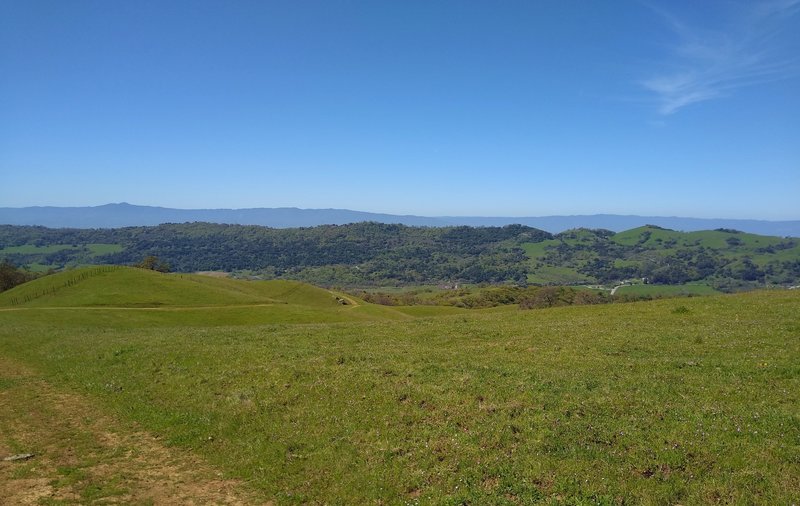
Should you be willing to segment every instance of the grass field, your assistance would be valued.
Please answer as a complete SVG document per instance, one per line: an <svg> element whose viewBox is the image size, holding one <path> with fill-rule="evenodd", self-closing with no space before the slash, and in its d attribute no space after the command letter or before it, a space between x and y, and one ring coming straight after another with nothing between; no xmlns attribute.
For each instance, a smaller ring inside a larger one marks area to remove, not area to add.
<svg viewBox="0 0 800 506"><path fill-rule="evenodd" d="M548 248L557 247L561 242L557 240L546 240L535 243L523 243L522 246L526 254L530 259L535 260L542 258L546 255Z"/></svg>
<svg viewBox="0 0 800 506"><path fill-rule="evenodd" d="M561 242L557 240L547 240L536 243L523 243L522 247L526 255L529 259L529 264L530 272L527 277L528 283L541 284L576 284L594 282L592 278L580 273L576 269L566 266L538 265L541 260L545 257L548 248L555 247ZM576 242L574 239L570 242Z"/></svg>
<svg viewBox="0 0 800 506"><path fill-rule="evenodd" d="M532 273L527 276L527 282L534 284L569 284L592 283L593 279L580 273L576 270L569 267L549 266L545 265L534 269Z"/></svg>
<svg viewBox="0 0 800 506"><path fill-rule="evenodd" d="M336 302L337 294L297 283L246 282L226 279L158 274L130 268L96 273L65 287L69 273L43 278L0 295L0 356L25 365L50 386L83 396L123 425L134 424L177 452L194 454L262 500L283 504L317 503L556 504L697 504L701 503L790 504L797 501L800 475L800 292L780 291L638 303L528 310L467 311L454 308L383 308L350 299L347 306ZM17 432L0 428L0 446L46 454L48 447L20 447ZM24 392L14 380L2 379L0 391L19 406ZM25 294L42 293L22 304Z"/></svg>
<svg viewBox="0 0 800 506"><path fill-rule="evenodd" d="M78 249L78 246L66 245L51 245L47 246L25 245L19 246L11 246L0 249L0 254L46 254L53 253L67 249Z"/></svg>
<svg viewBox="0 0 800 506"><path fill-rule="evenodd" d="M92 255L103 255L118 252L123 250L122 245L112 244L99 244L92 243L79 246L64 244L44 246L29 245L15 246L0 248L0 254L46 254L53 253L64 250L77 250L83 248L87 248Z"/></svg>
<svg viewBox="0 0 800 506"><path fill-rule="evenodd" d="M619 244L630 246L639 243L649 247L656 247L664 253L675 253L686 247L701 246L713 250L717 250L727 257L737 259L746 256L752 259L755 264L764 265L771 261L791 261L796 260L800 251L800 243L781 250L781 244L787 245L792 242L785 238L759 235L740 232L736 233L718 230L690 232L686 233L646 226L618 233L613 236L613 241ZM767 254L763 249L778 247Z"/></svg>
<svg viewBox="0 0 800 506"><path fill-rule="evenodd" d="M617 290L616 294L620 295L651 296L675 296L698 295L710 295L720 293L708 285L702 284L666 285L644 284L636 284L632 285L622 286Z"/></svg>
<svg viewBox="0 0 800 506"><path fill-rule="evenodd" d="M77 317L79 321L87 310L92 311L94 321L105 322L116 320L128 326L169 325L201 326L206 325L251 325L267 323L328 323L349 321L409 319L409 315L396 309L377 305L366 304L354 297L292 281L244 281L199 275L181 274L165 275L157 272L127 267L102 266L58 273L41 278L0 294L0 307L27 308L42 307L61 321L67 321ZM82 308L76 313L65 310L70 308Z"/></svg>

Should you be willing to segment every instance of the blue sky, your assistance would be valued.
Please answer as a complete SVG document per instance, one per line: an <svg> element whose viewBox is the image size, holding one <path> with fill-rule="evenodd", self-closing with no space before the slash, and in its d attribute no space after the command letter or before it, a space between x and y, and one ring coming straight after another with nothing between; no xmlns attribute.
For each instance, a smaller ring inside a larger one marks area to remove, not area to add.
<svg viewBox="0 0 800 506"><path fill-rule="evenodd" d="M119 202L182 208L329 207L404 214L514 216L605 213L800 220L800 0L735 1L336 1L4 1L0 4L0 206L91 205Z"/></svg>

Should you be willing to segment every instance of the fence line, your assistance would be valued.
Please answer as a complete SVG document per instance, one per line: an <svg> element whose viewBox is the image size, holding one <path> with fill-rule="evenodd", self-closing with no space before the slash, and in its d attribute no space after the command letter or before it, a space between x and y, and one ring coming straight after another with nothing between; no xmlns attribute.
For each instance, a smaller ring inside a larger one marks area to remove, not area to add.
<svg viewBox="0 0 800 506"><path fill-rule="evenodd" d="M21 294L23 301L16 297L12 297L11 302L12 306L26 303L41 297L54 294L61 289L74 286L80 282L95 276L114 271L123 267L115 265L105 265L83 270L75 276L69 278L59 285L51 285L31 293Z"/></svg>

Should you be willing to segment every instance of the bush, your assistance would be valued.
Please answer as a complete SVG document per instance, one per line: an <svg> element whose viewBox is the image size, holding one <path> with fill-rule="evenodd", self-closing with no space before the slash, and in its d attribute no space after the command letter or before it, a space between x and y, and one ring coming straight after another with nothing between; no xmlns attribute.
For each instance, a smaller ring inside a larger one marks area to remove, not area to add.
<svg viewBox="0 0 800 506"><path fill-rule="evenodd" d="M561 298L562 290L555 287L544 287L534 292L532 296L524 297L519 303L520 310L521 309L546 308L564 304Z"/></svg>

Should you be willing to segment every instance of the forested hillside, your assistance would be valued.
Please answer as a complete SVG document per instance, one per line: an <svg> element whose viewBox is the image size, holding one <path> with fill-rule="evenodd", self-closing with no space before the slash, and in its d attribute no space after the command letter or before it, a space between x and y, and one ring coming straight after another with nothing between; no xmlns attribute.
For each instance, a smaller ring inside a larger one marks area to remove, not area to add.
<svg viewBox="0 0 800 506"><path fill-rule="evenodd" d="M698 281L724 291L775 284L792 285L800 284L800 242L796 239L753 235L726 229L685 233L649 226L618 233L605 230L576 229L554 235L528 226L427 228L374 223L287 229L202 223L189 223L113 229L51 229L42 227L0 226L0 258L37 271L89 264L136 264L152 254L178 272L218 270L265 278L299 279L322 285L377 286L463 282L470 283L557 284L615 283L632 277L654 284L678 284Z"/></svg>
<svg viewBox="0 0 800 506"><path fill-rule="evenodd" d="M429 228L371 223L291 229L271 229L267 227L192 223L115 229L49 229L41 227L0 227L0 253L16 264L61 267L76 263L133 264L148 255L154 255L167 262L173 270L184 272L209 270L254 271L263 276L303 279L323 284L378 283L415 283L442 280L461 280L473 282L525 281L527 273L526 257L520 243L524 241L536 242L551 238L550 234L533 228L516 225L480 228L464 227ZM102 252L103 248L115 251Z"/></svg>

